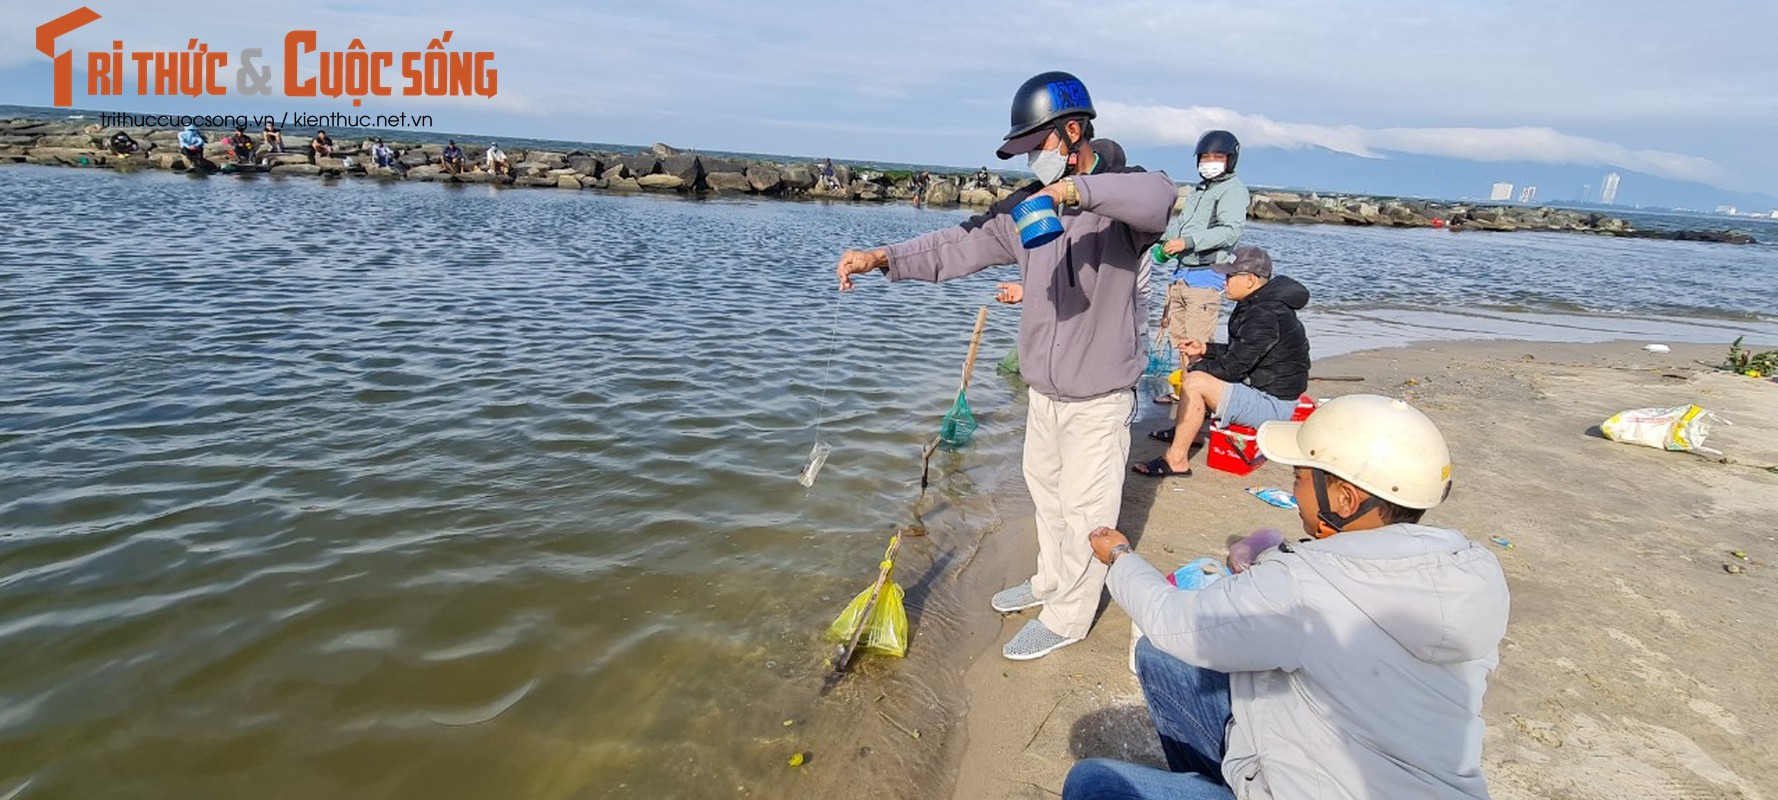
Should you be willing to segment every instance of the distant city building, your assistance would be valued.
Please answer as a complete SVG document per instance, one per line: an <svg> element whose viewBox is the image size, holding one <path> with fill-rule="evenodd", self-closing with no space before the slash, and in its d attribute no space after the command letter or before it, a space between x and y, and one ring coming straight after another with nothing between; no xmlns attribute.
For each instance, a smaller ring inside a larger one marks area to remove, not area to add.
<svg viewBox="0 0 1778 800"><path fill-rule="evenodd" d="M1600 203L1610 205L1615 203L1620 181L1620 177L1618 173L1613 172L1607 174L1604 178L1602 185L1600 196Z"/></svg>
<svg viewBox="0 0 1778 800"><path fill-rule="evenodd" d="M1525 186L1520 192L1518 200L1519 204L1529 204L1535 201L1537 194L1537 187L1533 186Z"/></svg>
<svg viewBox="0 0 1778 800"><path fill-rule="evenodd" d="M1491 195L1489 199L1493 201L1507 201L1511 199L1514 185L1508 182L1497 182L1492 185Z"/></svg>

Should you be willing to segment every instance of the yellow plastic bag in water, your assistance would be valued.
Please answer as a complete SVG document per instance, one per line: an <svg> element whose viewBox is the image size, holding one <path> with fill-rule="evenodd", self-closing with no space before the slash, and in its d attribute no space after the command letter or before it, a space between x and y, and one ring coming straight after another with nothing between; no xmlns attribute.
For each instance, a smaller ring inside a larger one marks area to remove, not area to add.
<svg viewBox="0 0 1778 800"><path fill-rule="evenodd" d="M870 615L864 622L864 629L859 639L859 648L877 654L898 657L905 656L908 643L908 621L903 601L903 588L887 579L882 582L880 593L874 584L856 596L829 627L827 637L832 641L843 644L850 640L868 606ZM876 604L871 606L872 594L876 594ZM885 570L891 570L889 562L884 561Z"/></svg>

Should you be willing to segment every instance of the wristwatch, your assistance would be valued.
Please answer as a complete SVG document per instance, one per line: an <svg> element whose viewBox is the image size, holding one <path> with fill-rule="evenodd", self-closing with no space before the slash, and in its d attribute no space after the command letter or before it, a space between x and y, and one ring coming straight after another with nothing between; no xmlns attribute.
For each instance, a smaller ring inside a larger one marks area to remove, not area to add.
<svg viewBox="0 0 1778 800"><path fill-rule="evenodd" d="M1065 205L1078 205L1080 201L1077 186L1074 179L1071 176L1062 180L1064 188L1062 201Z"/></svg>
<svg viewBox="0 0 1778 800"><path fill-rule="evenodd" d="M1121 543L1112 547L1108 553L1106 562L1108 566L1115 564L1115 561L1122 555L1133 551L1131 546L1125 543Z"/></svg>

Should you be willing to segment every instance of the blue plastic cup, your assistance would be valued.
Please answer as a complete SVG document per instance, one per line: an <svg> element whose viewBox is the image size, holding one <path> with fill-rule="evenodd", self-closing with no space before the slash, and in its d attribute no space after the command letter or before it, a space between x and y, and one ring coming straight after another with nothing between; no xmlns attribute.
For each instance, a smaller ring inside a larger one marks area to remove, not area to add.
<svg viewBox="0 0 1778 800"><path fill-rule="evenodd" d="M1022 245L1027 249L1041 247L1062 235L1063 227L1057 214L1054 201L1046 195L1039 195L1031 198L1015 206L1012 210L1012 219L1020 234Z"/></svg>

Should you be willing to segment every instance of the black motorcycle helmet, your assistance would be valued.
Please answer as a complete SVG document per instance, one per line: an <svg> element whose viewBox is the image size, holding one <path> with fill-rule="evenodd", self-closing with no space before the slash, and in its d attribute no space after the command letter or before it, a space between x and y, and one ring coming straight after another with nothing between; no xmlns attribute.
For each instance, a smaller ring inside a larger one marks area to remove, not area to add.
<svg viewBox="0 0 1778 800"><path fill-rule="evenodd" d="M1233 134L1225 130L1211 130L1201 136L1196 147L1196 161L1208 154L1222 154L1227 156L1225 175L1231 175L1235 172L1240 150L1240 143Z"/></svg>
<svg viewBox="0 0 1778 800"><path fill-rule="evenodd" d="M1027 153L1036 148L1056 125L1070 118L1092 119L1096 114L1086 87L1079 79L1067 72L1051 71L1034 76L1023 83L1015 93L1011 107L1011 126L996 154L1002 160ZM1091 138L1090 124L1083 132L1083 139Z"/></svg>

